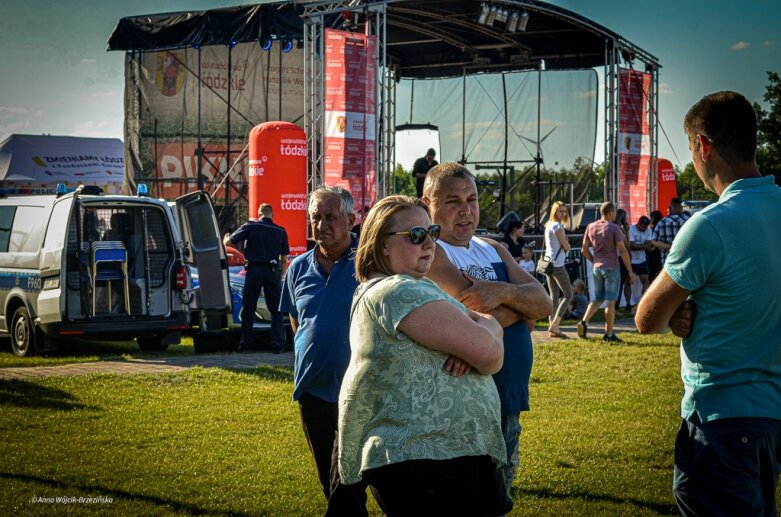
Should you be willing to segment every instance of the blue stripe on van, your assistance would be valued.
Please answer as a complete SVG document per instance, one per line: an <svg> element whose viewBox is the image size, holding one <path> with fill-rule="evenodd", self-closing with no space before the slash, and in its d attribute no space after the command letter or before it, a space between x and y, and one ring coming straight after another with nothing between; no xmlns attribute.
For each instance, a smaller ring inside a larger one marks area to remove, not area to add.
<svg viewBox="0 0 781 517"><path fill-rule="evenodd" d="M4 271L0 271L0 290L9 290L16 287L20 288L25 291L32 292L37 292L41 291L42 287L41 277L39 273L19 273Z"/></svg>

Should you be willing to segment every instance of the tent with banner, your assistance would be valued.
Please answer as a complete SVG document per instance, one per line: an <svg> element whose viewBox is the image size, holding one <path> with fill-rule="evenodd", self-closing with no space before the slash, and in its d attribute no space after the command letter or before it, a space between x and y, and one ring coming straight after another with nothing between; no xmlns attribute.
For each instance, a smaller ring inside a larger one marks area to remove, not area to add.
<svg viewBox="0 0 781 517"><path fill-rule="evenodd" d="M97 138L39 135L23 135L13 134L0 144L0 190L7 193L38 194L55 193L57 184L62 184L71 189L81 184L99 186L107 193L120 193L123 185L124 171L124 146L121 140L109 138Z"/></svg>
<svg viewBox="0 0 781 517"><path fill-rule="evenodd" d="M127 182L148 181L165 198L201 187L228 209L223 220L233 217L246 196L247 142L251 128L269 120L283 120L303 126L307 136L309 189L338 177L352 186L360 210L368 201L393 192L396 127L439 127L440 160L461 161L477 173L488 172L498 178L491 195L499 217L522 201L518 191L524 190L531 204L523 209L539 222L549 199L581 200L591 177L600 115L598 97L604 97L605 199L619 200L652 207L656 176L651 172L657 153L658 59L616 33L571 11L537 0L383 0L305 1L297 0L206 11L122 18L109 39L109 50L126 51L126 144ZM360 35L367 63L356 76L326 72L328 30L331 38L355 46ZM362 84L362 110L334 110L334 92L350 93ZM333 133L358 128L333 157ZM357 165L349 153L360 153L365 161L360 179L350 167ZM579 176L556 176L563 169L583 171ZM347 88L334 87L334 80L342 81ZM366 82L368 68L374 80ZM339 39L336 32L353 36Z"/></svg>

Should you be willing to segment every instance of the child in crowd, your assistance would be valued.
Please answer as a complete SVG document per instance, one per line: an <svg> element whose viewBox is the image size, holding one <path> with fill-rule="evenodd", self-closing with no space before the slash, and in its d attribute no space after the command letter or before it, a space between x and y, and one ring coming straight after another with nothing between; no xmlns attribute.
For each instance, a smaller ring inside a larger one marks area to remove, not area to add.
<svg viewBox="0 0 781 517"><path fill-rule="evenodd" d="M572 283L573 293L574 293L567 318L577 319L582 318L586 311L589 301L585 295L586 291L585 283L581 279L577 279Z"/></svg>
<svg viewBox="0 0 781 517"><path fill-rule="evenodd" d="M521 268L523 269L533 276L537 277L535 273L536 266L533 259L533 255L534 251L532 247L527 245L524 245L521 252L521 257L518 262Z"/></svg>

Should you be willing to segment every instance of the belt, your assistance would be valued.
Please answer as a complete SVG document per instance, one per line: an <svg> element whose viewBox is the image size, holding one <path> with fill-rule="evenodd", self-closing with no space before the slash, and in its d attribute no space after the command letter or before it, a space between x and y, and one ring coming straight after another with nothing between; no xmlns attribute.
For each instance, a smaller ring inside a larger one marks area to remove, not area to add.
<svg viewBox="0 0 781 517"><path fill-rule="evenodd" d="M262 266L260 265L269 266L274 266L278 265L278 261L277 260L265 261L251 261L251 260L246 263L251 266Z"/></svg>

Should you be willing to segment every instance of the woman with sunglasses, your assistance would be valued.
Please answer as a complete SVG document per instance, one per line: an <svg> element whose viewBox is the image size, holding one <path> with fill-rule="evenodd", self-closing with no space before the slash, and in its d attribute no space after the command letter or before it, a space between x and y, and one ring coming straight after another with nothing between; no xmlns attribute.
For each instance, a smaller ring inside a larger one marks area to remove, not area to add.
<svg viewBox="0 0 781 517"><path fill-rule="evenodd" d="M367 482L381 509L388 515L501 515L512 509L499 468L507 461L500 425L500 407L497 391L490 375L500 369L503 359L502 329L493 317L472 312L424 277L432 263L440 226L431 224L427 207L417 198L390 195L372 208L365 222L354 265L360 284L353 298L350 333L351 358L339 396L339 470L342 483Z"/></svg>

